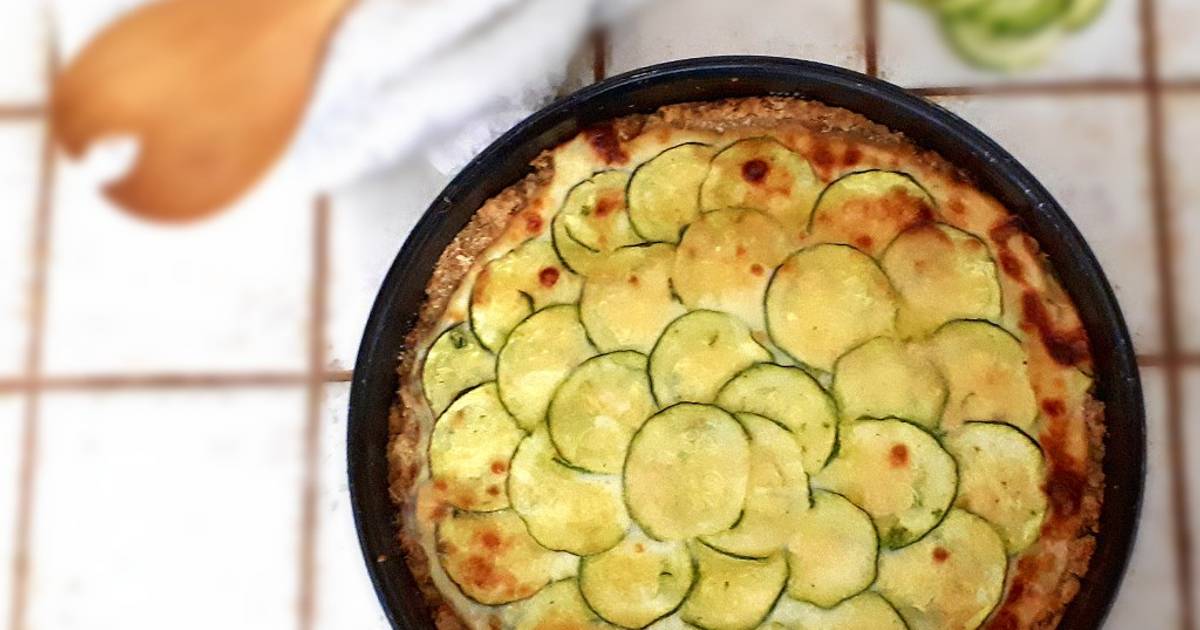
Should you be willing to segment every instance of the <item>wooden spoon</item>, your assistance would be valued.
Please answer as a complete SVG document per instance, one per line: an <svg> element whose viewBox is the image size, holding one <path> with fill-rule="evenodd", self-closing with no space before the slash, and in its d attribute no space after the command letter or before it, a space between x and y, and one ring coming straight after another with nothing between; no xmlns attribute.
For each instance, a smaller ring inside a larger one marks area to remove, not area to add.
<svg viewBox="0 0 1200 630"><path fill-rule="evenodd" d="M341 15L353 0L168 0L144 6L110 26L88 45L56 80L51 114L55 133L70 155L78 157L92 141L106 137L134 136L140 147L135 165L124 177L106 186L105 192L114 202L138 215L156 220L184 221L205 216L234 201L257 181L285 148L300 121L320 67L326 45Z"/></svg>

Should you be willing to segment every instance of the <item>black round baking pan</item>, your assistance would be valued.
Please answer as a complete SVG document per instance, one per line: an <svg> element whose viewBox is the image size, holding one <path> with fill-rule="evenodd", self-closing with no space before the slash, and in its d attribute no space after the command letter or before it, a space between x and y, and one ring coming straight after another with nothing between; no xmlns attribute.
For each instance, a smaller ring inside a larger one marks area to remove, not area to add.
<svg viewBox="0 0 1200 630"><path fill-rule="evenodd" d="M405 629L432 628L432 621L395 541L395 512L387 488L388 411L397 390L396 361L424 297L424 291L438 256L484 202L528 173L533 158L591 124L673 103L776 94L792 95L851 110L900 132L970 173L982 187L1022 219L1026 229L1041 245L1078 309L1091 341L1096 371L1097 396L1106 406L1107 431L1103 464L1106 481L1097 545L1089 569L1059 626L1067 630L1093 630L1101 626L1121 581L1136 533L1144 480L1145 440L1144 412L1139 377L1131 340L1112 290L1091 250L1058 203L1022 165L986 135L945 109L883 81L848 70L813 62L769 57L737 56L692 59L652 66L608 79L563 98L528 118L493 143L457 175L431 205L400 250L382 284L367 323L354 370L348 421L348 474L354 514L366 565L392 627Z"/></svg>

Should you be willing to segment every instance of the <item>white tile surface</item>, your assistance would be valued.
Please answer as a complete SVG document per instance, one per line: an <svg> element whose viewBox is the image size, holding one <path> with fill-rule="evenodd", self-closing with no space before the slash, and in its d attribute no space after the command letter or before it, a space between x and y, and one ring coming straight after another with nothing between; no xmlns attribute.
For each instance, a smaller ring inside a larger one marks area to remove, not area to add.
<svg viewBox="0 0 1200 630"><path fill-rule="evenodd" d="M416 159L369 178L332 195L329 306L327 337L330 343L329 358L333 369L352 369L368 313L384 277L412 228L448 180L421 158Z"/></svg>
<svg viewBox="0 0 1200 630"><path fill-rule="evenodd" d="M32 0L10 0L0 3L0 57L3 61L3 69L0 73L0 105L39 105L46 93L46 55L48 51L46 20L42 3Z"/></svg>
<svg viewBox="0 0 1200 630"><path fill-rule="evenodd" d="M1017 157L1048 188L1082 232L1101 263L1119 299L1138 352L1151 353L1162 351L1152 209L1149 203L1149 180L1145 163L1146 149L1145 108L1140 96L1133 95L1095 96L1022 97L1012 96L952 98L937 101L972 122Z"/></svg>
<svg viewBox="0 0 1200 630"><path fill-rule="evenodd" d="M346 468L346 424L349 383L337 383L326 386L321 429L320 490L318 502L319 529L316 560L318 589L315 630L388 630L388 625L366 570L355 530L349 495Z"/></svg>
<svg viewBox="0 0 1200 630"><path fill-rule="evenodd" d="M1112 0L1098 20L1082 31L1068 35L1042 66L1010 75L976 69L962 60L947 43L934 16L914 3L891 0L881 0L879 27L879 72L881 77L907 87L974 85L1015 80L1022 81L1109 78L1135 79L1141 76L1138 0Z"/></svg>
<svg viewBox="0 0 1200 630"><path fill-rule="evenodd" d="M1179 555L1175 544L1170 493L1171 474L1167 451L1167 444L1165 376L1161 368L1142 368L1142 378L1147 415L1148 451L1148 469L1140 528L1128 571L1105 627L1113 630L1136 628L1140 630L1178 630L1181 622L1180 592L1176 585L1176 564Z"/></svg>
<svg viewBox="0 0 1200 630"><path fill-rule="evenodd" d="M1196 27L1200 22L1200 3L1195 0L1155 0L1155 5L1158 10L1157 21L1160 55L1160 72L1163 78L1178 79L1200 79L1200 37L1197 37Z"/></svg>
<svg viewBox="0 0 1200 630"><path fill-rule="evenodd" d="M40 121L9 121L0 123L0 202L0 216L4 216L4 227L0 231L0 375L13 376L22 371L26 357L29 316L29 282L33 259L33 231L44 130Z"/></svg>
<svg viewBox="0 0 1200 630"><path fill-rule="evenodd" d="M1165 98L1167 158L1173 226L1172 236L1178 309L1176 319L1184 350L1200 353L1200 329L1194 324L1200 320L1200 247L1196 246L1200 238L1200 179L1196 175L1196 164L1200 162L1200 95L1169 95Z"/></svg>
<svg viewBox="0 0 1200 630"><path fill-rule="evenodd" d="M22 428L23 422L24 403L21 397L13 395L0 396L0 620L8 620L11 609L12 571L15 549L15 532L19 477L23 432Z"/></svg>
<svg viewBox="0 0 1200 630"><path fill-rule="evenodd" d="M47 373L136 372L171 370L295 370L305 368L312 259L312 197L282 184L268 184L232 209L210 219L182 226L153 225L125 214L107 203L77 163L61 160L55 190L45 363Z"/></svg>
<svg viewBox="0 0 1200 630"><path fill-rule="evenodd" d="M864 40L861 29L860 3L847 0L756 0L752 2L729 2L725 0L658 0L611 29L610 42L609 75L646 65L680 58L726 54L761 54L803 58L860 70L865 69Z"/></svg>
<svg viewBox="0 0 1200 630"><path fill-rule="evenodd" d="M54 393L45 395L41 414L29 628L39 630L66 630L106 628L240 629L257 630L295 627L304 394L300 389L205 391L132 391L106 394Z"/></svg>

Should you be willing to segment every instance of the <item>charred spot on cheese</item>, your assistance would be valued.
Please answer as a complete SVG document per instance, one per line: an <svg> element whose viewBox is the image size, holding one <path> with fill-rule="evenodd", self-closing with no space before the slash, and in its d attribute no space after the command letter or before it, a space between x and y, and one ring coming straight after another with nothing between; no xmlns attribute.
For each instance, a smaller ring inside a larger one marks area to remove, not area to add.
<svg viewBox="0 0 1200 630"><path fill-rule="evenodd" d="M481 511L500 509L508 506L508 499L499 492L488 492L489 488L503 486L507 478L507 464L523 435L520 428L501 403L494 383L489 383L475 388L458 398L436 421L430 438L429 453L431 475L448 502L456 507Z"/></svg>
<svg viewBox="0 0 1200 630"><path fill-rule="evenodd" d="M624 628L642 628L674 611L683 601L695 579L693 563L685 544L677 541L661 542L650 539L635 530L618 545L600 554L583 558L580 564L579 579L585 601L603 618Z"/></svg>
<svg viewBox="0 0 1200 630"><path fill-rule="evenodd" d="M767 361L771 358L769 352L754 340L748 327L735 317L718 311L701 310L690 312L678 318L668 326L656 344L650 356L649 367L653 392L659 405L664 406L683 401L707 403L715 399L720 388L734 375L755 363Z"/></svg>
<svg viewBox="0 0 1200 630"><path fill-rule="evenodd" d="M878 254L900 233L911 226L931 221L934 203L928 192L907 174L891 171L871 170L848 174L828 185L817 200L809 225L809 230L818 241L852 245L873 256Z"/></svg>
<svg viewBox="0 0 1200 630"><path fill-rule="evenodd" d="M765 213L753 210L728 209L707 212L687 228L675 256L672 279L674 288L688 308L718 310L737 315L753 329L763 328L763 300L768 280L763 274L763 268L775 268L796 246L780 223Z"/></svg>
<svg viewBox="0 0 1200 630"><path fill-rule="evenodd" d="M814 486L832 490L846 497L872 516L885 547L903 547L921 538L940 521L954 499L958 481L956 463L932 435L910 423L894 419L860 421L844 426L839 437L838 455L814 478Z"/></svg>
<svg viewBox="0 0 1200 630"><path fill-rule="evenodd" d="M557 305L538 311L527 318L514 328L498 357L496 371L500 397L504 405L525 431L531 431L544 420L553 394L573 369L596 353L578 317L578 309L573 305Z"/></svg>
<svg viewBox="0 0 1200 630"><path fill-rule="evenodd" d="M709 172L701 188L700 195L701 208L706 210L741 208L763 211L775 218L788 228L806 225L821 184L806 159L771 138L750 138L733 143L717 154L712 160Z"/></svg>
<svg viewBox="0 0 1200 630"><path fill-rule="evenodd" d="M631 177L628 188L629 215L635 231L647 240L675 243L679 240L681 231L700 215L699 192L716 149L708 145L697 143L686 143L668 149L638 167Z"/></svg>
<svg viewBox="0 0 1200 630"><path fill-rule="evenodd" d="M628 161L629 157L623 147L615 128L610 124L603 124L588 128L583 132L589 144L600 159L607 164L622 164Z"/></svg>
<svg viewBox="0 0 1200 630"><path fill-rule="evenodd" d="M529 534L520 518L511 509L485 513L459 512L439 523L436 530L441 563L450 578L466 596L482 604L491 605L503 604L527 598L549 583L555 560L555 554L538 544Z"/></svg>
<svg viewBox="0 0 1200 630"><path fill-rule="evenodd" d="M858 250L842 245L823 244L810 247L793 254L776 270L767 290L765 304L767 328L773 342L797 360L822 371L830 371L836 359L848 350L876 336L890 335L894 330L897 307L896 296L887 278L874 261Z"/></svg>
<svg viewBox="0 0 1200 630"><path fill-rule="evenodd" d="M902 549L883 552L880 557L878 579L874 588L894 605L910 628L923 630L941 628L978 628L999 602L1004 589L1007 560L1002 540L984 519L959 509L952 509L941 524L921 540Z"/></svg>
<svg viewBox="0 0 1200 630"><path fill-rule="evenodd" d="M675 247L664 243L625 247L613 253L605 268L587 278L580 299L580 317L590 337L601 351L634 350L648 354L667 325L684 313L685 309L672 292L671 279L672 266L675 258Z"/></svg>
<svg viewBox="0 0 1200 630"><path fill-rule="evenodd" d="M456 396L469 389L494 378L495 358L475 337L466 323L460 323L442 332L430 348L422 365L422 380L423 392L434 414L441 414Z"/></svg>
<svg viewBox="0 0 1200 630"><path fill-rule="evenodd" d="M582 284L580 278L562 268L551 244L545 241L530 240L504 255L488 263L479 273L471 294L469 313L472 331L484 347L494 352L499 351L513 328L535 310L551 305L572 303L578 299ZM548 286L542 281L547 269L553 269L557 272L556 281Z"/></svg>
<svg viewBox="0 0 1200 630"><path fill-rule="evenodd" d="M953 319L998 319L1001 313L1001 293L995 265L985 244L978 238L945 224L929 224L910 229L899 236L882 256L881 265L902 298L897 327L908 336L922 336Z"/></svg>
<svg viewBox="0 0 1200 630"><path fill-rule="evenodd" d="M1033 292L1027 291L1022 295L1023 317L1022 328L1032 332L1036 332L1047 352L1054 361L1064 366L1073 366L1091 359L1085 331L1081 328L1069 331L1059 331L1049 315L1040 297Z"/></svg>

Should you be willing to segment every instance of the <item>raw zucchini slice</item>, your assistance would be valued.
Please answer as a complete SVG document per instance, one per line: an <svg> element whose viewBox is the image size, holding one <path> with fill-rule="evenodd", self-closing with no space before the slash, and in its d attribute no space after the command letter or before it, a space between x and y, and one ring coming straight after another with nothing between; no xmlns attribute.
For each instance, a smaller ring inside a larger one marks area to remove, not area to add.
<svg viewBox="0 0 1200 630"><path fill-rule="evenodd" d="M813 506L800 520L787 546L787 559L790 570L787 593L792 598L829 608L869 587L876 577L876 564L879 541L870 516L841 495L817 490L813 495Z"/></svg>
<svg viewBox="0 0 1200 630"><path fill-rule="evenodd" d="M881 265L902 298L897 327L908 336L924 335L952 319L997 319L1001 314L1001 295L996 266L985 244L977 237L945 224L931 224L910 229L899 236L882 256Z"/></svg>
<svg viewBox="0 0 1200 630"><path fill-rule="evenodd" d="M798 521L809 508L808 482L802 460L802 453L791 432L773 421L754 414L742 413L735 416L750 435L750 462L749 482L742 516L731 529L702 538L704 542L721 551L737 556L765 558L780 550L789 539Z"/></svg>
<svg viewBox="0 0 1200 630"><path fill-rule="evenodd" d="M577 185L569 192L556 218L575 241L593 251L609 252L621 247L642 241L633 229L627 212L625 190L630 178L628 173L620 171L604 171Z"/></svg>
<svg viewBox="0 0 1200 630"><path fill-rule="evenodd" d="M629 350L594 357L581 364L560 386L552 399L548 412L549 433L558 452L567 463L590 471L613 474L621 472L630 438L656 410L646 370L647 360L644 355Z"/></svg>
<svg viewBox="0 0 1200 630"><path fill-rule="evenodd" d="M525 434L501 404L495 383L488 383L471 390L457 399L436 421L430 438L429 453L431 476L440 485L446 501L457 508L480 511L494 510L508 507L509 502L504 490L507 479L509 463L516 448Z"/></svg>
<svg viewBox="0 0 1200 630"><path fill-rule="evenodd" d="M564 268L555 254L553 247L547 241L531 240L487 264L479 273L472 288L469 307L471 326L475 335L484 346L494 352L499 351L513 328L535 310L554 304L574 303L578 299L582 284L581 279Z"/></svg>
<svg viewBox="0 0 1200 630"><path fill-rule="evenodd" d="M581 562L579 572L580 587L587 602L602 618L625 628L641 628L674 611L688 594L694 579L694 568L686 546L683 542L659 542L632 531L621 543L606 552L584 558Z"/></svg>
<svg viewBox="0 0 1200 630"><path fill-rule="evenodd" d="M675 248L667 243L622 248L612 253L605 264L589 276L584 286L580 302L581 319L594 343L603 351L630 349L648 354L666 326L686 311L672 292L671 283L672 266L675 258Z"/></svg>
<svg viewBox="0 0 1200 630"><path fill-rule="evenodd" d="M1003 592L1007 562L1003 544L996 532L982 519L963 510L953 509L941 524L922 540L905 548L881 554L878 579L875 589L892 603L912 630L940 630L946 628L975 629L984 621L998 602Z"/></svg>
<svg viewBox="0 0 1200 630"><path fill-rule="evenodd" d="M812 377L802 369L762 363L743 370L722 387L717 397L717 405L732 412L746 412L763 416L784 426L791 432L800 449L805 471L812 475L824 466L834 447L837 429L837 410L832 400Z"/></svg>
<svg viewBox="0 0 1200 630"><path fill-rule="evenodd" d="M714 406L684 403L665 409L647 421L632 440L624 470L624 484L626 499L631 515L648 535L659 540L679 540L729 529L738 520L743 506L749 479L750 446L745 431L730 414Z"/></svg>
<svg viewBox="0 0 1200 630"><path fill-rule="evenodd" d="M933 364L915 348L891 338L877 337L842 356L835 364L832 389L844 420L851 421L865 417L870 418L898 417L917 423L929 429L937 428L947 393L946 382Z"/></svg>
<svg viewBox="0 0 1200 630"><path fill-rule="evenodd" d="M509 626L515 630L616 630L613 626L601 619L585 602L580 592L580 586L573 577L552 583L544 588L531 598L516 606L514 623Z"/></svg>
<svg viewBox="0 0 1200 630"><path fill-rule="evenodd" d="M1041 449L1033 439L1007 424L969 422L950 433L944 440L944 445L958 463L960 483L956 506L982 517L990 522L1001 536L1010 555L1019 553L1037 540L1047 508L1047 498L1042 488L1045 478L1045 465Z"/></svg>
<svg viewBox="0 0 1200 630"><path fill-rule="evenodd" d="M430 347L422 367L422 385L425 396L434 414L441 414L459 394L477 385L494 379L495 357L474 337L467 323L460 323L444 331Z"/></svg>
<svg viewBox="0 0 1200 630"><path fill-rule="evenodd" d="M1005 34L1026 34L1043 28L1058 20L1067 10L1070 0L992 0L983 4L971 15L971 19L987 25L993 30Z"/></svg>
<svg viewBox="0 0 1200 630"><path fill-rule="evenodd" d="M465 512L453 513L438 525L436 530L437 546L442 566L448 575L466 596L482 604L491 605L503 604L530 597L550 581L558 555L539 545L529 534L523 521L511 509L485 513Z"/></svg>
<svg viewBox="0 0 1200 630"><path fill-rule="evenodd" d="M1025 431L1029 431L1037 416L1037 402L1027 374L1027 358L1019 341L1006 331L990 323L977 321L955 321L944 325L930 339L931 355L949 384L949 395L941 423L942 430L949 431L967 421L994 421L1007 422Z"/></svg>
<svg viewBox="0 0 1200 630"><path fill-rule="evenodd" d="M709 170L709 165L716 148L700 143L686 143L669 148L638 167L632 175L628 190L628 211L634 230L647 240L674 243L679 242L681 230L700 215L699 190Z"/></svg>
<svg viewBox="0 0 1200 630"><path fill-rule="evenodd" d="M708 175L701 188L700 201L702 210L737 208L760 210L772 216L794 233L804 229L822 185L808 161L801 155L792 151L774 139L766 138L752 138L736 142L723 149L713 158Z"/></svg>
<svg viewBox="0 0 1200 630"><path fill-rule="evenodd" d="M905 623L893 606L881 596L873 592L863 592L831 608L824 608L805 602L797 601L786 596L780 599L770 617L769 623L778 624L779 629L788 630L907 630Z"/></svg>
<svg viewBox="0 0 1200 630"><path fill-rule="evenodd" d="M556 453L546 430L538 430L520 443L513 458L508 483L508 493L514 509L525 522L533 538L547 548L582 555L598 553L614 546L623 538L630 522L623 502L618 477L597 475L566 466L556 459Z"/></svg>
<svg viewBox="0 0 1200 630"><path fill-rule="evenodd" d="M1069 30L1076 31L1092 23L1100 14L1107 4L1107 0L1070 0L1068 8L1061 18L1061 23Z"/></svg>
<svg viewBox="0 0 1200 630"><path fill-rule="evenodd" d="M768 615L782 590L787 574L787 565L781 553L766 559L744 559L725 554L696 541L690 546L697 565L698 578L695 585L680 609L682 619L698 627L708 630L747 630L756 626Z"/></svg>
<svg viewBox="0 0 1200 630"><path fill-rule="evenodd" d="M507 343L499 354L497 364L497 376L500 396L505 406L526 431L532 431L545 417L552 396L564 379L581 363L596 354L578 317L578 309L573 305L558 305L534 313L514 328Z"/></svg>
<svg viewBox="0 0 1200 630"><path fill-rule="evenodd" d="M816 478L814 485L838 492L870 514L879 532L882 544L887 547L902 547L916 541L937 525L950 507L956 493L957 475L955 462L932 435L913 424L895 419L858 421L842 427L837 455Z"/></svg>
<svg viewBox="0 0 1200 630"><path fill-rule="evenodd" d="M933 199L910 175L893 171L871 170L848 174L828 185L818 199L810 221L809 230L819 241L851 245L870 255L877 256L896 236L909 227L932 217Z"/></svg>
<svg viewBox="0 0 1200 630"><path fill-rule="evenodd" d="M987 69L1008 72L1030 68L1043 62L1054 51L1064 35L1064 30L1058 23L1053 22L1034 32L1020 34L1000 32L969 15L946 16L942 21L943 32L952 47L971 64Z"/></svg>
<svg viewBox="0 0 1200 630"><path fill-rule="evenodd" d="M752 338L749 328L739 320L725 313L701 310L691 312L677 319L668 326L654 347L649 359L650 375L654 394L659 405L666 406L682 401L707 403L713 401L722 385L733 375L755 363L770 360L770 353Z"/></svg>
<svg viewBox="0 0 1200 630"><path fill-rule="evenodd" d="M794 250L793 240L779 222L768 215L755 210L726 209L707 212L687 228L676 251L672 278L674 287L684 304L693 309L708 309L724 311L739 317L755 330L763 329L763 298L772 270Z"/></svg>
<svg viewBox="0 0 1200 630"><path fill-rule="evenodd" d="M891 334L894 329L897 304L894 292L885 275L871 258L853 248L841 245L823 244L804 249L792 255L776 271L767 290L766 301L767 328L774 343L800 361L819 370L830 371L836 359L848 350L876 336Z"/></svg>

